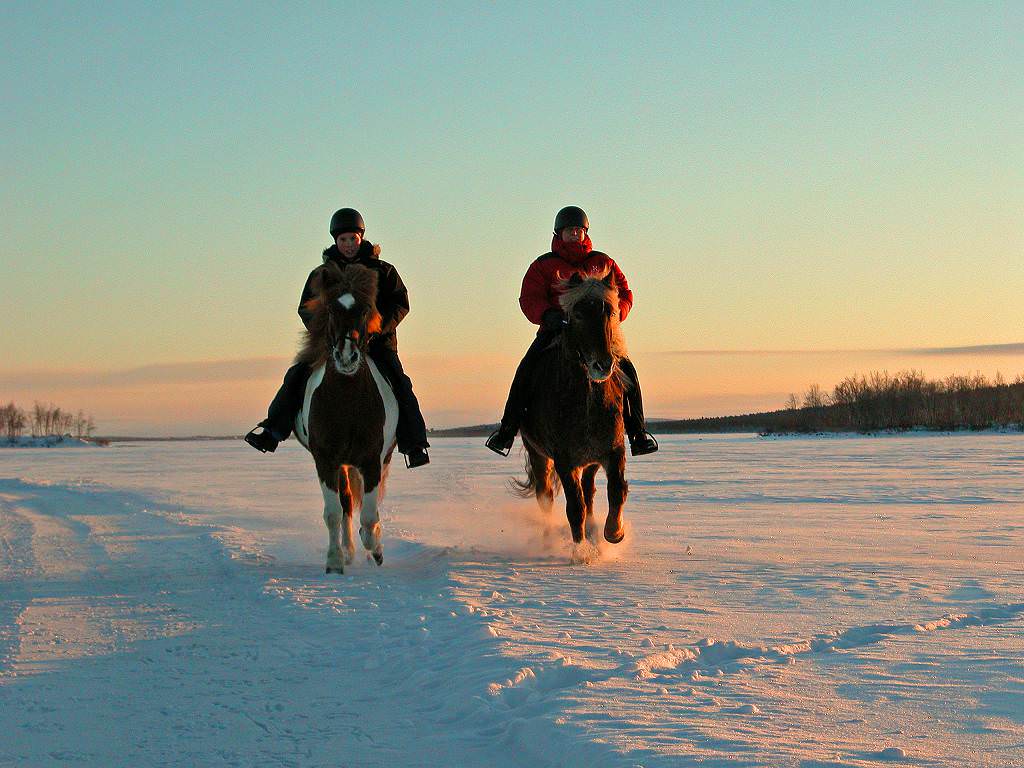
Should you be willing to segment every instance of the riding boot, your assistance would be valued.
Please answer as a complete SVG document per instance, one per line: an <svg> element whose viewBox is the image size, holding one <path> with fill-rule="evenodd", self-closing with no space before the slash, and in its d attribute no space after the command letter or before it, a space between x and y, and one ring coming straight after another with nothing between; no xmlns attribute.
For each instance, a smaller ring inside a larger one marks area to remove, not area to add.
<svg viewBox="0 0 1024 768"><path fill-rule="evenodd" d="M636 370L629 358L620 358L619 365L630 381L624 392L624 405L623 412L624 426L628 436L630 444L631 455L638 456L656 452L659 446L655 438L646 430L641 391Z"/></svg>
<svg viewBox="0 0 1024 768"><path fill-rule="evenodd" d="M298 362L287 370L283 383L269 406L267 419L262 421L245 436L245 441L262 452L274 452L279 443L288 438L294 427L295 420L303 405L306 385L310 374L309 366Z"/></svg>
<svg viewBox="0 0 1024 768"><path fill-rule="evenodd" d="M370 356L383 376L389 381L398 404L399 413L396 438L399 452L405 455L408 468L414 468L429 463L427 432L424 419L410 379L405 373L397 352L382 344L375 344L370 347Z"/></svg>
<svg viewBox="0 0 1024 768"><path fill-rule="evenodd" d="M510 389L499 428L489 436L484 445L499 455L508 456L519 428L528 401L530 380L537 360L540 355L558 334L558 331L541 328L516 370Z"/></svg>

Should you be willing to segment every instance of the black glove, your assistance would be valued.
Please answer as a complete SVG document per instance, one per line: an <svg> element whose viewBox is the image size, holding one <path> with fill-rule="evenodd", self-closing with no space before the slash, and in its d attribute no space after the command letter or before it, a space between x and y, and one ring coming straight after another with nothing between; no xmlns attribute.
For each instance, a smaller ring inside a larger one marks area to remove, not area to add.
<svg viewBox="0 0 1024 768"><path fill-rule="evenodd" d="M541 326L544 330L553 331L559 331L563 329L565 324L565 314L561 309L555 308L550 308L545 310L542 316Z"/></svg>

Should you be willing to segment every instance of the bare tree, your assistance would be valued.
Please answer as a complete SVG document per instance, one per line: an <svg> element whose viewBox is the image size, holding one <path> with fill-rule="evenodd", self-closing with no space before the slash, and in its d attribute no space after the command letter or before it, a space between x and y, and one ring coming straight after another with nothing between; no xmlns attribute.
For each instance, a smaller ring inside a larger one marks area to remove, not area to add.
<svg viewBox="0 0 1024 768"><path fill-rule="evenodd" d="M27 424L27 417L24 411L16 406L13 401L7 405L0 408L0 429L11 441L17 438L21 435Z"/></svg>
<svg viewBox="0 0 1024 768"><path fill-rule="evenodd" d="M812 384L804 396L803 407L808 408L820 408L826 404L824 395L821 388L818 384Z"/></svg>

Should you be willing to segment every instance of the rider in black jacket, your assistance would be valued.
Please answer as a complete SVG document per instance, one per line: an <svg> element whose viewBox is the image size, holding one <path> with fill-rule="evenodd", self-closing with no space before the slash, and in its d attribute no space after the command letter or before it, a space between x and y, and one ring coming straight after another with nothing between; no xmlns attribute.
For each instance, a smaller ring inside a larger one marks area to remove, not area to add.
<svg viewBox="0 0 1024 768"><path fill-rule="evenodd" d="M363 238L365 227L361 215L353 209L343 207L332 216L330 230L335 243L323 251L323 262L334 261L341 268L355 263L378 272L378 293L375 304L382 318L382 331L370 345L369 354L381 373L391 384L399 406L399 420L397 430L398 450L405 455L408 466L417 467L429 462L426 428L411 381L404 371L398 355L396 328L410 309L407 289L394 266L379 259L381 249ZM262 452L273 452L279 443L290 435L304 399L306 384L311 371L304 363L297 363L286 372L283 383L270 405L267 418L245 436L245 440ZM312 297L311 282L314 269L304 286L298 309L299 316L308 328L309 314L304 305Z"/></svg>

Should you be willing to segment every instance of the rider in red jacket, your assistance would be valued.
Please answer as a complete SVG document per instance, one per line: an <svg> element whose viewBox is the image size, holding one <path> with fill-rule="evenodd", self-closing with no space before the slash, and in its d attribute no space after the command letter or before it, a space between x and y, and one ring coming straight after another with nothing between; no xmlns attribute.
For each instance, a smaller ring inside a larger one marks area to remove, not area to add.
<svg viewBox="0 0 1024 768"><path fill-rule="evenodd" d="M521 309L530 321L540 326L536 337L516 371L499 429L486 440L487 447L500 454L507 455L514 441L528 397L527 383L537 358L563 328L565 316L559 302L559 283L573 273L593 274L611 270L619 292L620 322L625 320L633 304L633 295L620 268L606 253L594 251L588 234L589 222L585 212L576 206L569 206L559 211L555 218L552 251L537 258L529 267L523 281L520 299ZM621 369L632 381L625 394L624 420L632 455L636 456L652 453L658 449L657 442L645 429L641 392L635 368L627 357L619 361Z"/></svg>

